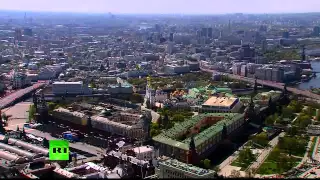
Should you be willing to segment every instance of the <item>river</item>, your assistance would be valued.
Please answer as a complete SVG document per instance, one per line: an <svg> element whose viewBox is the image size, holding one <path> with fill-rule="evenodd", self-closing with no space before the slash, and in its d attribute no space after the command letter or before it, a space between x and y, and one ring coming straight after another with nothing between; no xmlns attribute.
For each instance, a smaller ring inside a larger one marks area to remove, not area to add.
<svg viewBox="0 0 320 180"><path fill-rule="evenodd" d="M316 88L320 88L320 73L316 73L317 77L311 79L311 80L307 82L303 82L300 84L296 86L300 89L302 89L306 90L310 89L310 87ZM313 69L313 71L320 72L320 62L318 61L313 61L312 60L311 65Z"/></svg>

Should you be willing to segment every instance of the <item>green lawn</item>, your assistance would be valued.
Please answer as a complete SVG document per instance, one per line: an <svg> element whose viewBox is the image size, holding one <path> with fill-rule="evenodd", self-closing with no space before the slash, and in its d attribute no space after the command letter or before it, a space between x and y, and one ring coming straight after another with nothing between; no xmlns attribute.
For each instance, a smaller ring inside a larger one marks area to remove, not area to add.
<svg viewBox="0 0 320 180"><path fill-rule="evenodd" d="M235 159L231 164L233 166L240 167L242 168L240 170L244 171L246 169L251 165L254 160L253 161L243 162L239 162L239 158ZM255 159L257 158L256 156Z"/></svg>
<svg viewBox="0 0 320 180"><path fill-rule="evenodd" d="M240 171L241 170L242 171L246 169L251 163L242 163L237 160L239 159L234 160L231 164L232 166L241 167Z"/></svg>
<svg viewBox="0 0 320 180"><path fill-rule="evenodd" d="M277 167L277 163L276 161L272 161L267 158L263 164L260 167L257 172L259 174L265 175L276 174L280 174L288 171L297 165L298 165L301 160L301 158L291 157L289 157L295 160L295 163L292 164L292 166L288 166L288 167L284 169L280 169Z"/></svg>

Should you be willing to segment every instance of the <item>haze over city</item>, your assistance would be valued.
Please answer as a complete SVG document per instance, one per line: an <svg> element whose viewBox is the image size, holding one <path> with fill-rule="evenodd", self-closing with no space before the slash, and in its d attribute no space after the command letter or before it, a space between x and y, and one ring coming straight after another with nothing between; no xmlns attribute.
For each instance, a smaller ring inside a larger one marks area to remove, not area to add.
<svg viewBox="0 0 320 180"><path fill-rule="evenodd" d="M316 0L306 0L302 1L298 0L270 0L266 1L258 0L226 0L222 1L210 0L152 0L92 0L34 0L1 0L1 10L28 11L64 12L89 13L107 13L109 12L117 14L194 14L213 14L236 13L292 13L315 12L320 11L320 1Z"/></svg>
<svg viewBox="0 0 320 180"><path fill-rule="evenodd" d="M29 179L64 178L75 179L148 179L185 178L204 179L231 178L320 178L320 0L123 0L0 0L0 162L0 179L20 178Z"/></svg>

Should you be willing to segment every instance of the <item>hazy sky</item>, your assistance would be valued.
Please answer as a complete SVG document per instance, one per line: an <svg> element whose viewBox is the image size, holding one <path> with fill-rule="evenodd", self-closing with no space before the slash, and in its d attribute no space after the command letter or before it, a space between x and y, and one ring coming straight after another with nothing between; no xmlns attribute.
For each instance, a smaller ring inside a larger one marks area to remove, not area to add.
<svg viewBox="0 0 320 180"><path fill-rule="evenodd" d="M210 14L233 13L241 12L242 13L275 13L298 12L320 12L320 0L0 0L0 9L5 10L39 11L70 12L101 13L105 13L109 12L114 13L138 13L171 14L175 13L180 14L180 13L189 14Z"/></svg>

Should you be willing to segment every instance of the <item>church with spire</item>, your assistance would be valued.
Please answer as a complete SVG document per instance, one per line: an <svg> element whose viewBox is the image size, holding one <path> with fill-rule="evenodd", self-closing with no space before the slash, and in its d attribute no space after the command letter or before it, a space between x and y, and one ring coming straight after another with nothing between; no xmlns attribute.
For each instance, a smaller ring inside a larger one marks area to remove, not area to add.
<svg viewBox="0 0 320 180"><path fill-rule="evenodd" d="M145 96L145 104L147 108L152 109L150 108L154 107L156 102L162 102L166 100L168 96L166 92L165 94L161 89L157 88L156 90L152 88L151 81L151 77L147 77L146 93Z"/></svg>

